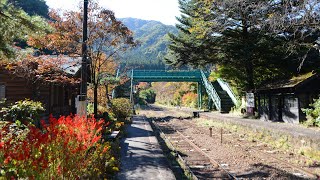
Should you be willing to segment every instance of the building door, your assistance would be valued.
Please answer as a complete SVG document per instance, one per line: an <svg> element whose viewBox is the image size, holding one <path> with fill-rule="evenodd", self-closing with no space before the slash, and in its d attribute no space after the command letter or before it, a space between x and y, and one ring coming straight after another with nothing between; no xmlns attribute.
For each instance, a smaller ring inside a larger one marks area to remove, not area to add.
<svg viewBox="0 0 320 180"><path fill-rule="evenodd" d="M282 121L282 117L281 113L282 115L281 108L281 96L275 95L277 96L272 96L271 98L270 115L271 115L270 120L273 121Z"/></svg>
<svg viewBox="0 0 320 180"><path fill-rule="evenodd" d="M260 95L259 100L259 109L260 119L263 120L269 120L269 97L266 95Z"/></svg>
<svg viewBox="0 0 320 180"><path fill-rule="evenodd" d="M282 111L282 117L283 121L287 122L288 123L292 123L299 124L299 109L298 98L292 95L289 95L284 97L284 103Z"/></svg>

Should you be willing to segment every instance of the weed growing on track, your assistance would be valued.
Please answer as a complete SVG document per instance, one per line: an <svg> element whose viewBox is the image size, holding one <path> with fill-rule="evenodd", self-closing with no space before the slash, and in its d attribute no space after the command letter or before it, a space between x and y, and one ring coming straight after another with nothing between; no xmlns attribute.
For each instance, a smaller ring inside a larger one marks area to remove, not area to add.
<svg viewBox="0 0 320 180"><path fill-rule="evenodd" d="M276 133L272 131L264 129L252 129L252 128L225 122L223 121L210 119L210 120L200 118L196 120L197 126L202 127L212 127L218 129L222 128L226 131L230 131L230 132L239 134L239 138L248 140L250 142L258 142L263 143L275 149L278 149L288 153L292 153L305 156L309 159L302 163L308 166L316 166L320 165L320 152L317 148L313 148L302 140L298 140L286 134ZM302 148L300 141L302 142Z"/></svg>

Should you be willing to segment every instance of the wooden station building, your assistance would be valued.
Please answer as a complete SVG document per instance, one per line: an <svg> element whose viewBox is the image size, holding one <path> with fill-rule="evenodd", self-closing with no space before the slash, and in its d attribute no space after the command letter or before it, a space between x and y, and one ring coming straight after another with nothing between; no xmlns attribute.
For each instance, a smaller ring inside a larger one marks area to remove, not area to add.
<svg viewBox="0 0 320 180"><path fill-rule="evenodd" d="M41 102L46 110L45 114L42 116L46 116L52 114L56 116L63 115L67 115L71 113L76 113L75 100L76 96L79 94L80 84L78 83L73 84L69 83L61 83L49 81L41 80L34 81L34 79L32 79L20 76L15 73L15 68L11 69L7 68L6 65L0 66L0 100L5 98L7 103L13 103L20 100L28 99ZM73 67L69 67L63 70L70 77L76 77L80 76L80 66L75 66Z"/></svg>
<svg viewBox="0 0 320 180"><path fill-rule="evenodd" d="M261 120L269 120L277 122L298 123L306 119L306 115L302 111L303 108L308 108L311 103L313 103L313 99L319 98L320 90L320 75L317 73L310 73L312 72L306 74L269 84L261 88L256 91L256 103Z"/></svg>

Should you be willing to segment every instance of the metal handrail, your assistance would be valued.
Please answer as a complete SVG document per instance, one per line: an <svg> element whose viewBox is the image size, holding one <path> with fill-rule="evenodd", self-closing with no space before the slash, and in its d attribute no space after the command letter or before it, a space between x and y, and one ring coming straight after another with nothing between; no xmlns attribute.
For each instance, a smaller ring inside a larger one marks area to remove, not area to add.
<svg viewBox="0 0 320 180"><path fill-rule="evenodd" d="M202 81L209 96L210 96L218 110L221 111L221 100L219 96L218 95L218 94L211 83L210 83L202 70L200 70L202 78Z"/></svg>
<svg viewBox="0 0 320 180"><path fill-rule="evenodd" d="M119 78L120 73L120 69L117 69L116 78ZM112 99L115 98L115 87L112 91Z"/></svg>
<svg viewBox="0 0 320 180"><path fill-rule="evenodd" d="M231 88L228 83L219 78L218 77L217 81L223 90L227 92L232 101L233 101L234 105L237 105L238 101L238 98L237 100L236 96L231 89Z"/></svg>

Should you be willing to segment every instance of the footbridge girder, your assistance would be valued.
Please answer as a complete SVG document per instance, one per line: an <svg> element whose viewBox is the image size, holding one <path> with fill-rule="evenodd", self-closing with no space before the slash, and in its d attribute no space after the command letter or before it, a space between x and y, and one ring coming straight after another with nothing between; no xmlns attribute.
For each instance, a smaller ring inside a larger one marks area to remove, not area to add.
<svg viewBox="0 0 320 180"><path fill-rule="evenodd" d="M132 70L132 78L134 81L145 82L201 82L201 74L200 70L180 71L175 71L155 70Z"/></svg>
<svg viewBox="0 0 320 180"><path fill-rule="evenodd" d="M133 81L142 82L194 82L198 83L198 100L199 108L201 108L202 100L202 87L204 87L210 99L211 99L217 110L221 111L225 111L223 105L222 100L219 96L221 89L220 87L218 92L213 85L208 80L209 73L198 69L199 70L183 70L175 71L169 70L171 71L161 70L131 70L131 87L130 100L133 100ZM222 88L225 87L230 90L230 88L220 82L224 82L221 79L219 82ZM226 92L229 94L232 100L236 98L231 97L233 94L229 92ZM237 102L232 102L235 104Z"/></svg>

